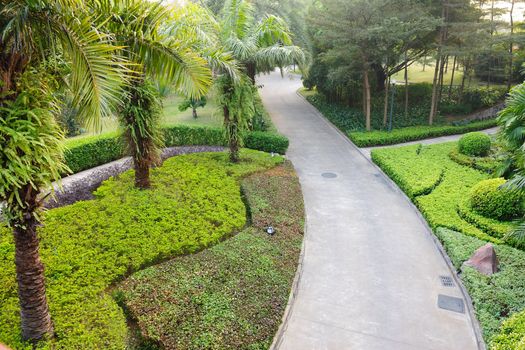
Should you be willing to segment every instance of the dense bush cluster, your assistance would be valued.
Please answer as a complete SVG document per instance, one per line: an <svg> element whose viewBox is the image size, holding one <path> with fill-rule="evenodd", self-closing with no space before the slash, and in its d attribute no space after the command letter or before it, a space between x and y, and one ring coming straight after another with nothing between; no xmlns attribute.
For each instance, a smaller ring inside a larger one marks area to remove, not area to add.
<svg viewBox="0 0 525 350"><path fill-rule="evenodd" d="M474 157L466 155L460 153L457 146L450 151L449 156L452 160L461 165L467 166L487 173L492 174L498 167L501 163L499 157L500 156L478 157Z"/></svg>
<svg viewBox="0 0 525 350"><path fill-rule="evenodd" d="M470 195L470 203L471 207L483 216L500 220L506 220L514 218L522 214L523 212L523 196L516 191L512 191L503 187L506 182L506 180L502 178L495 178L482 181L475 185L472 189Z"/></svg>
<svg viewBox="0 0 525 350"><path fill-rule="evenodd" d="M496 120L487 120L483 121L477 121L458 126L448 125L424 126L417 126L395 129L391 131L351 132L348 133L349 138L359 147L367 147L383 145L388 145L419 140L428 138L459 134L477 130L481 130L496 126Z"/></svg>
<svg viewBox="0 0 525 350"><path fill-rule="evenodd" d="M251 215L252 225L233 237L199 253L178 258L135 273L118 286L118 297L137 324L143 343L155 343L166 349L268 349L281 322L294 276L301 247L304 215L302 196L298 179L290 163L262 173L255 174L243 180L242 187ZM267 235L263 229L272 224L278 232L273 236Z"/></svg>
<svg viewBox="0 0 525 350"><path fill-rule="evenodd" d="M486 156L489 152L491 148L491 138L486 134L479 132L471 132L466 134L461 137L458 143L458 148L459 152L465 155L478 157L482 157Z"/></svg>
<svg viewBox="0 0 525 350"><path fill-rule="evenodd" d="M45 213L39 232L41 240L41 256L46 268L45 272L50 309L57 337L43 346L61 349L124 349L127 335L126 321L122 311L106 291L112 283L132 272L163 259L196 251L216 243L234 232L242 229L246 222L246 209L241 198L239 178L271 167L283 161L281 157L271 157L266 153L244 150L241 162L236 165L229 163L225 153L197 154L170 158L163 166L152 170L153 188L147 192L134 188L132 170L107 181L95 192L96 199L50 210ZM2 227L0 231L0 314L0 340L15 349L32 348L21 340L19 307L16 289L13 236L11 231Z"/></svg>
<svg viewBox="0 0 525 350"><path fill-rule="evenodd" d="M453 87L450 99L447 94L444 96L440 105L440 113L446 115L466 115L481 109L491 107L503 101L507 92L506 87L480 87L473 89L468 89L464 91L462 97L459 91L459 87Z"/></svg>
<svg viewBox="0 0 525 350"><path fill-rule="evenodd" d="M65 155L66 163L72 171L74 173L100 165L121 158L124 153L124 147L120 138L116 133L110 133L97 136L68 140L67 144L68 148ZM226 141L224 132L221 128L202 126L192 126L179 124L177 125L163 127L164 137L164 143L166 147L193 145L226 145ZM244 137L244 146L247 148L281 154L285 154L288 147L288 139L280 134L269 132L252 131L247 133Z"/></svg>

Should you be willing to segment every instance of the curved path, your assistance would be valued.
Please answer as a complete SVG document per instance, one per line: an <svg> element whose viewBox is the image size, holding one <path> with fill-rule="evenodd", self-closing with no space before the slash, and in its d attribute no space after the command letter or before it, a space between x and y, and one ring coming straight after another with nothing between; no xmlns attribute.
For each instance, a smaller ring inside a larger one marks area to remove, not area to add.
<svg viewBox="0 0 525 350"><path fill-rule="evenodd" d="M307 222L302 264L286 318L276 339L275 348L304 350L313 349L391 350L400 349L421 349L468 350L479 348L469 312L459 313L438 308L438 294L460 298L465 302L460 287L443 287L439 276L454 276L433 240L427 226L404 195L340 133L332 126L310 105L295 93L301 84L298 78L287 76L283 79L278 72L258 78L258 83L263 84L262 93L263 102L279 130L290 138L288 157L293 161L301 181L305 202Z"/></svg>

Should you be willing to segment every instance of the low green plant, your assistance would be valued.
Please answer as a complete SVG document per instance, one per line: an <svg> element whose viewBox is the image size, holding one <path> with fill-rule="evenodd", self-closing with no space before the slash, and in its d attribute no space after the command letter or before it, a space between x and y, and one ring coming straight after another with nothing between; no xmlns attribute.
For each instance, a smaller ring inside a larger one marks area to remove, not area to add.
<svg viewBox="0 0 525 350"><path fill-rule="evenodd" d="M119 299L136 322L143 343L154 343L162 348L199 349L268 349L281 322L296 269L303 235L304 213L300 184L291 164L287 163L266 172L255 174L243 180L242 187L251 215L251 225L235 236L197 254L181 257L146 269L133 274L117 287ZM270 225L276 227L276 235L270 236L265 233L265 227Z"/></svg>
<svg viewBox="0 0 525 350"><path fill-rule="evenodd" d="M486 120L482 121L478 121L459 126L447 125L425 126L416 126L394 129L391 131L373 131L369 132L355 131L348 133L349 138L359 147L367 147L385 145L389 145L407 142L420 140L428 138L451 135L462 134L467 132L486 129L496 126L496 120Z"/></svg>
<svg viewBox="0 0 525 350"><path fill-rule="evenodd" d="M449 156L452 160L461 165L467 166L490 174L494 173L502 163L500 158L496 156L480 157L469 156L464 154L460 153L457 146L450 151Z"/></svg>
<svg viewBox="0 0 525 350"><path fill-rule="evenodd" d="M246 209L242 201L239 180L246 175L270 168L282 162L282 157L272 157L266 153L242 150L240 164L230 164L226 153L197 154L175 157L165 161L163 166L152 170L152 190L144 191L134 188L134 173L130 171L104 182L95 193L95 199L47 211L43 216L43 226L38 229L41 245L41 257L45 267L45 276L51 315L57 337L41 346L45 348L74 349L125 349L127 334L126 320L122 311L106 291L110 285L134 271L168 258L197 251L214 244L243 228L246 223ZM0 286L0 341L15 349L30 349L31 345L22 341L20 333L20 317L16 287L13 234L3 226L0 230Z"/></svg>
<svg viewBox="0 0 525 350"><path fill-rule="evenodd" d="M525 350L525 310L515 314L503 323L499 332L491 341L490 346L491 350Z"/></svg>
<svg viewBox="0 0 525 350"><path fill-rule="evenodd" d="M480 214L489 218L504 220L515 218L523 214L523 195L515 191L509 190L504 187L506 180L502 178L494 178L481 181L473 187L470 193L470 206Z"/></svg>
<svg viewBox="0 0 525 350"><path fill-rule="evenodd" d="M479 132L471 132L466 134L461 137L458 143L458 149L460 153L465 155L478 157L482 157L487 156L491 148L491 138L486 134Z"/></svg>
<svg viewBox="0 0 525 350"><path fill-rule="evenodd" d="M123 143L117 133L109 133L101 135L68 140L66 143L67 147L65 154L65 162L74 173L113 161L123 157L125 148ZM166 147L202 145L225 146L226 142L223 129L216 127L183 125L182 123L175 125L169 125L162 128L164 135L164 143ZM248 148L281 154L285 154L288 147L288 139L280 134L269 132L247 132L244 136L245 147Z"/></svg>
<svg viewBox="0 0 525 350"><path fill-rule="evenodd" d="M500 239L505 239L508 234L513 230L514 224L510 222L501 221L487 217L481 215L474 210L471 206L470 202L470 198L463 198L458 205L458 213L461 218L475 226L493 237Z"/></svg>

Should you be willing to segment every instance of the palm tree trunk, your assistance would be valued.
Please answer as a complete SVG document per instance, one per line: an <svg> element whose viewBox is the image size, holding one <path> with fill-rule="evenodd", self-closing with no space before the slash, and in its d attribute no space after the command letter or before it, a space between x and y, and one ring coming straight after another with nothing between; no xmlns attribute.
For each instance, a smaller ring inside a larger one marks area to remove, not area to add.
<svg viewBox="0 0 525 350"><path fill-rule="evenodd" d="M229 155L231 163L238 163L240 159L239 156L239 151L240 147L239 140L238 126L231 121L229 108L225 106L223 108L224 120L224 124L226 128L228 136L228 144L230 152Z"/></svg>
<svg viewBox="0 0 525 350"><path fill-rule="evenodd" d="M256 81L255 82L256 72L256 64L252 62L246 64L246 72L253 85L255 85Z"/></svg>
<svg viewBox="0 0 525 350"><path fill-rule="evenodd" d="M147 189L151 187L150 172L150 165L143 162L138 162L140 163L135 163L135 187L142 189Z"/></svg>
<svg viewBox="0 0 525 350"><path fill-rule="evenodd" d="M15 253L15 260L20 308L22 336L24 340L36 341L48 336L52 336L53 329L46 296L45 291L44 267L39 256L39 240L37 234L37 230L38 222L35 217L35 211L38 207L37 200L38 191L34 189L31 185L25 185L21 191L21 195L28 204L28 208L24 212L23 217L15 226L14 231Z"/></svg>
<svg viewBox="0 0 525 350"><path fill-rule="evenodd" d="M197 119L198 118L196 106L195 108L193 105L192 110L192 115L194 119Z"/></svg>

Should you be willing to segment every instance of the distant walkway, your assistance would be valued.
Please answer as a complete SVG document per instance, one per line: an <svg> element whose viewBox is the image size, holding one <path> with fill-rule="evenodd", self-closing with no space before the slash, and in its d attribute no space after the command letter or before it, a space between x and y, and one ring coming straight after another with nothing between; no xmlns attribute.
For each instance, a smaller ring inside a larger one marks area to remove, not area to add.
<svg viewBox="0 0 525 350"><path fill-rule="evenodd" d="M378 148L382 148L397 147L409 145L419 144L428 145L442 143L447 142L456 141L460 139L462 135L451 135L439 137L420 140L403 143L399 144L373 147L361 148L362 153L369 158L372 150ZM480 131L490 135L498 133L499 127L494 127L489 129L482 130Z"/></svg>
<svg viewBox="0 0 525 350"><path fill-rule="evenodd" d="M260 77L258 83L263 84L262 93L263 101L278 129L290 138L289 157L294 163L302 185L306 210L306 231L303 262L287 318L277 338L276 348L284 350L346 350L392 350L403 349L468 350L479 349L469 313L458 313L438 308L438 294L455 297L465 302L458 286L446 287L440 281L440 275L455 278L435 244L427 226L404 195L340 133L333 127L309 104L296 94L301 82L288 76L282 79L278 73Z"/></svg>

